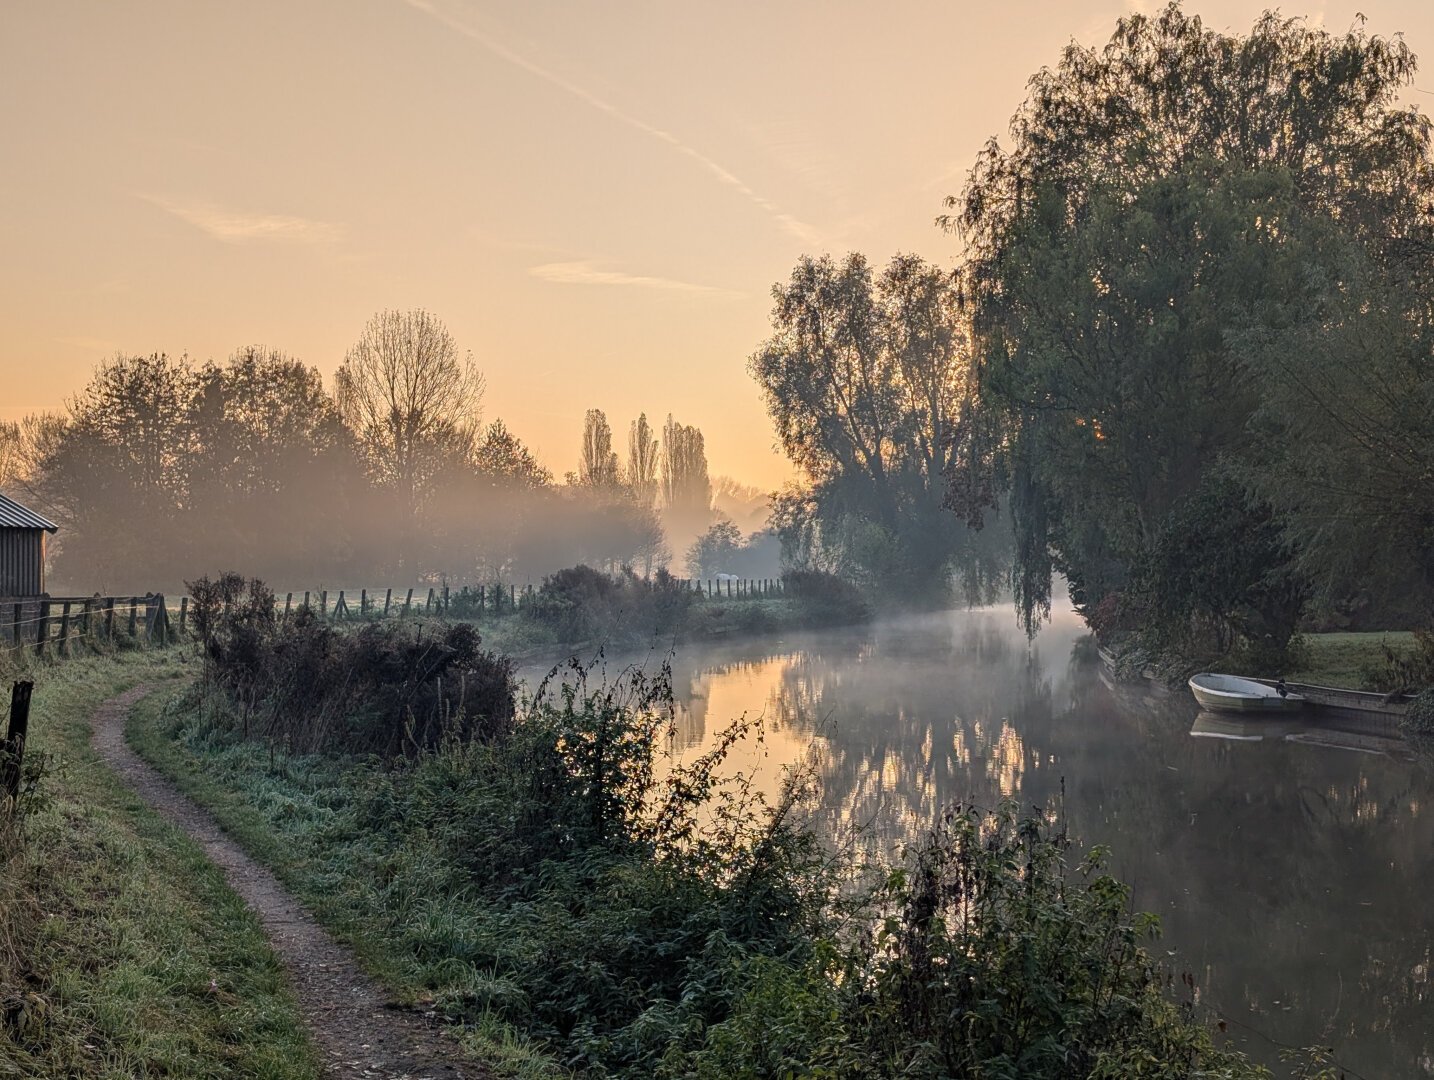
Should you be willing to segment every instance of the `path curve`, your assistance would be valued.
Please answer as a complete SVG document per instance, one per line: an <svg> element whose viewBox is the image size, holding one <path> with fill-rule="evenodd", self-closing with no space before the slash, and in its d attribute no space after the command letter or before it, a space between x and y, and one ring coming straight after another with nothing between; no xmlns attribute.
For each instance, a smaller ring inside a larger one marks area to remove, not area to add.
<svg viewBox="0 0 1434 1080"><path fill-rule="evenodd" d="M384 992L360 969L351 951L337 943L280 883L271 871L251 859L213 818L140 757L127 744L123 729L131 706L155 688L145 684L104 703L93 716L92 744L106 763L155 811L185 831L223 871L231 887L259 917L268 939L288 970L302 1016L323 1059L323 1076L357 1080L475 1080L488 1075L482 1068L461 1060L451 1041L416 1015L391 1007Z"/></svg>

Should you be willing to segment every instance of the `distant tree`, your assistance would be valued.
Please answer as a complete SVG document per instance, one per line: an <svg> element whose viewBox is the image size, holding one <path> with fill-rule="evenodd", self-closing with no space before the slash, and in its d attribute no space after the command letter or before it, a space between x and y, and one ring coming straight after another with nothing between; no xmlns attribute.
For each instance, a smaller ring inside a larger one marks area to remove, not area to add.
<svg viewBox="0 0 1434 1080"><path fill-rule="evenodd" d="M532 488L544 487L552 483L552 472L541 465L529 449L499 420L495 419L484 430L474 452L474 466L479 473L505 487Z"/></svg>
<svg viewBox="0 0 1434 1080"><path fill-rule="evenodd" d="M195 404L195 444L189 471L188 527L210 564L261 568L269 578L291 581L341 570L348 562L353 521L349 509L360 502L365 487L359 450L316 370L277 350L253 346L237 350L224 365L208 364L200 371Z"/></svg>
<svg viewBox="0 0 1434 1080"><path fill-rule="evenodd" d="M38 421L32 431L37 458L30 483L42 507L65 527L56 563L56 576L81 588L153 587L153 583L174 580L175 555L182 547L181 513L186 505L196 437L195 408L198 380L187 359L155 354L148 356L118 356L99 365L90 383L73 401L64 420ZM125 525L143 522L143 529Z"/></svg>
<svg viewBox="0 0 1434 1080"><path fill-rule="evenodd" d="M635 500L641 505L650 507L654 505L657 493L659 462L659 443L653 433L644 412L630 425L627 464L624 479Z"/></svg>
<svg viewBox="0 0 1434 1080"><path fill-rule="evenodd" d="M722 572L732 572L743 543L743 533L732 521L724 516L714 523L689 548L686 557L689 573L699 577L710 577Z"/></svg>
<svg viewBox="0 0 1434 1080"><path fill-rule="evenodd" d="M341 413L363 447L373 478L397 493L399 511L407 516L413 514L427 495L432 478L449 463L469 457L480 420L484 379L469 357L460 357L455 340L440 320L428 312L384 310L371 318L335 375L336 398Z"/></svg>
<svg viewBox="0 0 1434 1080"><path fill-rule="evenodd" d="M19 422L0 422L0 491L9 494L17 489L20 481L25 474L21 428Z"/></svg>
<svg viewBox="0 0 1434 1080"><path fill-rule="evenodd" d="M883 586L929 596L939 595L953 567L969 573L974 587L994 572L984 548L954 516L942 511L946 471L957 425L969 401L970 358L962 310L950 276L914 257L897 256L877 280L863 255L853 254L838 264L829 257L802 259L787 284L774 287L773 336L751 357L750 368L761 388L784 450L806 475L812 496L782 499L779 532L809 559L818 546L827 549L829 564Z"/></svg>
<svg viewBox="0 0 1434 1080"><path fill-rule="evenodd" d="M677 423L669 413L663 431L661 450L661 481L663 501L667 506L687 506L701 509L705 513L710 504L711 485L708 474L704 439L700 430L694 426Z"/></svg>
<svg viewBox="0 0 1434 1080"><path fill-rule="evenodd" d="M612 448L612 432L604 412L599 409L589 409L585 416L578 478L580 483L588 486L607 489L616 488L620 480L619 458Z"/></svg>

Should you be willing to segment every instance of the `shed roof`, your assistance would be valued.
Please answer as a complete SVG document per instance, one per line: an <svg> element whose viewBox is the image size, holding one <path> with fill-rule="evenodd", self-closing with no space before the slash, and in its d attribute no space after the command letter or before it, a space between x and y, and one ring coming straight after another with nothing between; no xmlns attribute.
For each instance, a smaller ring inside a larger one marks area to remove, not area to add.
<svg viewBox="0 0 1434 1080"><path fill-rule="evenodd" d="M30 510L0 493L0 528L43 529L52 533L56 532L58 527L46 518Z"/></svg>

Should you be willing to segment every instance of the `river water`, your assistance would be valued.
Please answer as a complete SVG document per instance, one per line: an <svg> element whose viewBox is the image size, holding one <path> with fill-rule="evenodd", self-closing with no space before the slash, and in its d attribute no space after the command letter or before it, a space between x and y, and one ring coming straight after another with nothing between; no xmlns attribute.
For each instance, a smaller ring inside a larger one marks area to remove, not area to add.
<svg viewBox="0 0 1434 1080"><path fill-rule="evenodd" d="M744 714L764 717L763 738L738 745L730 761L770 793L778 790L784 765L809 759L821 778L819 826L831 836L847 837L855 824L888 848L918 836L943 806L959 800L993 807L1004 795L1040 807L1061 796L1075 838L1112 849L1112 870L1133 887L1135 907L1160 915L1165 933L1153 946L1175 972L1194 975L1201 1002L1226 1019L1230 1038L1254 1057L1276 1068L1281 1046L1326 1045L1352 1078L1434 1077L1434 766L1417 760L1386 723L1355 720L1228 722L1201 712L1189 696L1111 685L1104 677L1074 613L1060 613L1029 645L1008 608L905 617L865 627L727 644L684 645L672 662L679 715L678 753L700 754L730 721Z"/></svg>

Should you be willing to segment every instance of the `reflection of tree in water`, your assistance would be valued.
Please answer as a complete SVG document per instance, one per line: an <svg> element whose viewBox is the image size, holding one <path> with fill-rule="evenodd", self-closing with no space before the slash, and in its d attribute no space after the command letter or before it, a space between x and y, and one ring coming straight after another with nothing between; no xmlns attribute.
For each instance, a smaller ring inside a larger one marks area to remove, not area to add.
<svg viewBox="0 0 1434 1080"><path fill-rule="evenodd" d="M888 845L915 835L950 801L992 805L1006 794L1035 807L1059 797L1063 779L1072 831L1084 842L1110 845L1117 874L1134 885L1136 905L1161 915L1181 966L1195 973L1205 999L1237 1022L1287 1044L1329 1043L1344 1063L1368 1077L1410 1075L1415 1061L1434 1059L1430 966L1434 913L1425 900L1434 880L1434 772L1406 760L1278 740L1244 743L1188 735L1196 709L1186 696L1107 687L1081 655L1049 663L1002 618L974 612L945 623L883 626L865 641L846 636L789 646L780 656L735 650L692 676L694 689L741 677L761 692L770 724L797 734L818 734L822 824L833 832L873 819ZM1274 1047L1250 1035L1248 1049L1273 1062ZM692 700L690 710L705 728L704 701Z"/></svg>

